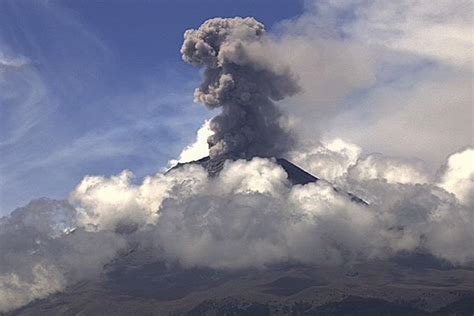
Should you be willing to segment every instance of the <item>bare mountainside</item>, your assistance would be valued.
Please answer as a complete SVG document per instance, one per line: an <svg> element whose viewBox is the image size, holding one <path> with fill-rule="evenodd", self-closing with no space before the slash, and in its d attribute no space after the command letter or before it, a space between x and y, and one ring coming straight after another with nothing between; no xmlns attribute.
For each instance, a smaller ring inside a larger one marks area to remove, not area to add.
<svg viewBox="0 0 474 316"><path fill-rule="evenodd" d="M148 261L146 253L131 252L122 256L105 267L100 279L81 282L70 287L64 292L33 302L9 315L471 315L474 310L474 270L453 267L427 255L403 255L390 261L375 261L370 263L345 265L335 267L288 264L269 267L258 270L219 271L206 268L185 269L180 266Z"/></svg>

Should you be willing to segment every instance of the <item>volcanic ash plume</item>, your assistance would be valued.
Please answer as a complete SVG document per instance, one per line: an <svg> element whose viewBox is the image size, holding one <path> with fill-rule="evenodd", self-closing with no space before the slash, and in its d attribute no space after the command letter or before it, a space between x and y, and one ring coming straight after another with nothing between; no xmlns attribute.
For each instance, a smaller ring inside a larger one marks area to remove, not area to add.
<svg viewBox="0 0 474 316"><path fill-rule="evenodd" d="M281 65L281 61L272 56L272 43L266 36L264 25L252 18L217 18L211 19L202 24L199 29L186 31L184 36L185 40L181 49L183 60L195 66L205 66L203 84L195 92L195 101L204 104L210 109L221 108L222 112L211 120L210 127L214 133L208 140L211 158L242 158L278 156L290 149L292 142L291 134L282 127L282 114L273 102L296 93L299 86L287 67Z"/></svg>

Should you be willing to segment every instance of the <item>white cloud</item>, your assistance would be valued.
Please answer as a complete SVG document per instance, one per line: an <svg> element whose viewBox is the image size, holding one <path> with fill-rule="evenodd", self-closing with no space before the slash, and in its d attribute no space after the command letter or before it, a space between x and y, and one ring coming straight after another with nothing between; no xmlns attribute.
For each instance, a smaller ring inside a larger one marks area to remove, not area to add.
<svg viewBox="0 0 474 316"><path fill-rule="evenodd" d="M43 77L27 59L21 56L17 56L6 58L0 50L0 110L2 114L2 131L0 139L0 148L2 150L8 146L12 146L24 137L42 120L53 111L56 105L52 97Z"/></svg>
<svg viewBox="0 0 474 316"><path fill-rule="evenodd" d="M473 32L472 16L474 12L474 4L468 0L441 0L433 2L428 2L421 0L405 0L396 2L386 1L366 1L354 10L355 18L354 22L350 22L344 29L358 39L367 43L380 45L392 50L411 53L423 56L461 67L466 67L470 70L472 66Z"/></svg>
<svg viewBox="0 0 474 316"><path fill-rule="evenodd" d="M328 264L389 258L401 251L423 251L457 264L472 264L474 260L471 244L474 237L474 214L465 201L467 190L472 190L472 170L464 168L473 150L450 155L440 185L424 174L418 162L375 155L361 156L359 147L339 139L328 143L328 148L318 147L300 160L317 170L335 169L326 173L335 177L340 188L347 189L369 202L369 206L353 202L324 180L312 184L291 186L283 169L272 159L255 158L251 160L228 161L219 175L211 178L200 165L186 165L163 174L150 176L136 184L129 170L112 177L88 176L71 192L70 201L74 207L65 202L43 200L35 201L0 221L0 282L4 297L17 297L13 300L1 301L0 310L9 310L36 298L43 297L79 280L96 276L104 264L132 245L152 257L170 262L178 262L186 267L199 266L223 269L237 269L251 267L264 267L269 264L290 261ZM55 287L44 288L42 281L47 276ZM311 164L311 159L323 158L322 164ZM454 193L450 194L438 185Z"/></svg>
<svg viewBox="0 0 474 316"><path fill-rule="evenodd" d="M2 74L2 72L6 71L6 68L11 67L18 68L26 65L31 62L26 58L22 56L17 56L13 57L5 55L4 53L0 52L0 74Z"/></svg>
<svg viewBox="0 0 474 316"><path fill-rule="evenodd" d="M196 139L194 143L190 145L183 149L179 156L178 160L171 160L168 165L171 166L175 165L178 163L184 163L201 159L209 155L209 146L207 142L208 137L214 134L210 127L210 121L206 120L205 122L197 132Z"/></svg>
<svg viewBox="0 0 474 316"><path fill-rule="evenodd" d="M78 214L74 208L65 201L57 201L46 199L39 199L31 202L24 207L16 209L11 215L0 219L0 311L8 311L21 306L35 299L41 299L50 294L63 290L66 286L79 280L97 277L105 264L115 257L119 250L125 248L126 244L121 236L108 232L87 232L78 225Z"/></svg>
<svg viewBox="0 0 474 316"><path fill-rule="evenodd" d="M197 172L187 174L180 172L171 171L169 176L159 174L145 178L141 184L132 183L133 174L126 170L117 175L109 178L98 176L86 176L71 194L70 199L71 203L76 206L79 213L78 217L79 223L91 231L100 230L113 230L122 225L141 226L154 223L158 220L162 202L169 197L171 190L179 183L184 182L191 185L208 174L196 166L186 166L185 170L193 170ZM181 185L181 189L185 190L186 185Z"/></svg>
<svg viewBox="0 0 474 316"><path fill-rule="evenodd" d="M468 147L467 149L460 151L449 156L444 172L441 177L438 185L454 195L464 204L474 206L474 149Z"/></svg>
<svg viewBox="0 0 474 316"><path fill-rule="evenodd" d="M355 165L361 153L362 149L357 145L346 142L341 139L337 138L330 141L326 141L319 145L313 145L310 143L300 145L300 148L290 153L290 160L311 173L333 183L337 183L341 178L345 176L349 167Z"/></svg>
<svg viewBox="0 0 474 316"><path fill-rule="evenodd" d="M354 167L350 169L350 176L361 180L372 179L381 179L390 183L415 184L420 184L429 183L430 177L422 161L409 161L402 158L390 157L386 157L380 154L372 154L360 159Z"/></svg>
<svg viewBox="0 0 474 316"><path fill-rule="evenodd" d="M62 275L55 267L47 266L41 264L37 264L32 267L32 278L27 280L15 273L0 275L0 311L5 311L22 306L33 300L42 298L50 294L63 290L66 283Z"/></svg>
<svg viewBox="0 0 474 316"><path fill-rule="evenodd" d="M426 161L431 168L436 168L448 154L472 144L473 109L472 78L473 53L472 22L474 7L471 1L378 1L331 1L306 1L307 12L301 17L282 23L278 29L282 44L282 54L300 78L303 92L290 100L284 107L291 115L292 128L297 131L303 140L319 136L323 138L342 138L358 144L368 152L382 152L391 156L414 157Z"/></svg>

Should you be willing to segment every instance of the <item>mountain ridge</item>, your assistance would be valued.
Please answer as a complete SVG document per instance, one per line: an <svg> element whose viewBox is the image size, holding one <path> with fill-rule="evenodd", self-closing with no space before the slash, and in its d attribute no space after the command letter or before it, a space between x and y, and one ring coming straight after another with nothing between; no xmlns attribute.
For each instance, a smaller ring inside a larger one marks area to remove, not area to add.
<svg viewBox="0 0 474 316"><path fill-rule="evenodd" d="M279 158L275 157L269 159L274 159L275 163L284 169L288 177L289 182L293 185L304 185L310 183L315 183L322 180L284 158ZM226 161L237 160L230 157L211 158L209 155L200 159L183 163L179 163L168 170L167 173L173 170L175 170L183 166L191 164L198 164L208 171L210 176L217 176L222 170ZM349 192L345 192L331 184L336 192L347 195L351 201L365 205L370 205L361 198Z"/></svg>

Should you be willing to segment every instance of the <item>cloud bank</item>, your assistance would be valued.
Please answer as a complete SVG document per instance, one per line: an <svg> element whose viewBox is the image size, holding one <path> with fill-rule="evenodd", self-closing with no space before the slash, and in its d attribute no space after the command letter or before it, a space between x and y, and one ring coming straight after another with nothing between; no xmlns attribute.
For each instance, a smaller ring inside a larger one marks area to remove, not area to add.
<svg viewBox="0 0 474 316"><path fill-rule="evenodd" d="M96 277L106 263L131 249L137 249L156 259L191 267L197 266L221 269L262 268L276 263L295 262L311 264L347 264L376 259L388 259L402 252L428 253L457 265L474 265L474 253L472 249L474 217L472 198L474 173L472 169L459 167L459 163L471 156L474 149L467 149L451 155L435 179L409 176L425 172L420 165L401 159L379 155L362 156L356 145L337 140L325 147L312 148L310 156L298 151L292 153L294 159L317 175L317 171L333 169L338 172L328 173L341 188L349 188L360 197L370 202L369 206L356 203L335 191L332 185L325 181L303 185L291 186L283 169L272 158L257 158L227 162L219 176L209 177L206 170L198 165L188 164L164 174L158 173L136 184L130 171L111 177L90 176L85 178L70 195L69 201L36 200L1 220L0 227L1 270L0 275L0 309L4 311L18 307L30 301L61 290L79 280Z"/></svg>

